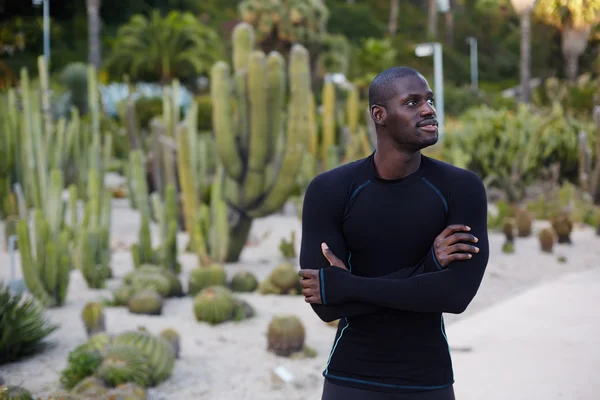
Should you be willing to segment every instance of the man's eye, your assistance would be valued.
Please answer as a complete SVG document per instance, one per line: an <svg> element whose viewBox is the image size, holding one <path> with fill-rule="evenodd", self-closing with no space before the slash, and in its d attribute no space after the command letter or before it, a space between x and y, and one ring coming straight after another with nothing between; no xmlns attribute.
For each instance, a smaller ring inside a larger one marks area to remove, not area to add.
<svg viewBox="0 0 600 400"><path fill-rule="evenodd" d="M406 102L406 105L411 106L417 105L418 104L417 102L413 100L410 100Z"/></svg>
<svg viewBox="0 0 600 400"><path fill-rule="evenodd" d="M428 99L429 104L433 106L434 104L435 106L435 102L434 99Z"/></svg>

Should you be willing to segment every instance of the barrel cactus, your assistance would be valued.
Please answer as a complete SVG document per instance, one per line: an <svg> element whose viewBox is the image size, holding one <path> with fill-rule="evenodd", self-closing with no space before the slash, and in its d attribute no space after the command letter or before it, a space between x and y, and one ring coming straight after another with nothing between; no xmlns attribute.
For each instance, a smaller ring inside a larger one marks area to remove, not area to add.
<svg viewBox="0 0 600 400"><path fill-rule="evenodd" d="M70 390L86 378L95 374L102 361L102 356L99 350L92 348L87 344L83 344L70 351L67 360L67 364L60 374L60 383L63 388Z"/></svg>
<svg viewBox="0 0 600 400"><path fill-rule="evenodd" d="M180 348L180 336L177 331L171 328L166 328L168 329L165 329L160 332L160 336L169 342L173 348L175 355L176 358L179 358Z"/></svg>
<svg viewBox="0 0 600 400"><path fill-rule="evenodd" d="M225 286L227 282L227 275L225 270L221 264L212 264L205 267L198 267L191 271L189 281L188 293L192 296L194 296L206 287L213 286Z"/></svg>
<svg viewBox="0 0 600 400"><path fill-rule="evenodd" d="M260 284L259 291L262 294L284 294L295 295L301 293L301 286L297 271L291 263L283 263L278 265L273 269L268 277Z"/></svg>
<svg viewBox="0 0 600 400"><path fill-rule="evenodd" d="M538 235L539 240L542 253L543 252L552 253L555 240L555 234L554 230L550 227L546 227L541 230Z"/></svg>
<svg viewBox="0 0 600 400"><path fill-rule="evenodd" d="M234 299L231 291L227 288L220 286L211 286L204 289L198 293L194 299L193 307L196 318L199 321L203 321L213 325L221 323L231 319L233 315L234 307Z"/></svg>
<svg viewBox="0 0 600 400"><path fill-rule="evenodd" d="M105 332L95 334L89 338L85 345L91 350L101 351L107 347L112 341L111 336Z"/></svg>
<svg viewBox="0 0 600 400"><path fill-rule="evenodd" d="M233 275L230 283L230 287L232 291L237 292L252 292L258 288L258 282L256 276L252 273L248 271L240 271Z"/></svg>
<svg viewBox="0 0 600 400"><path fill-rule="evenodd" d="M217 151L225 173L223 181L223 197L230 206L229 247L226 262L236 262L247 240L253 219L269 215L281 208L294 190L304 151L307 146L309 129L306 123L309 117L311 82L308 50L300 44L294 44L290 50L288 70L289 83L286 79L284 57L278 52L265 53L255 49L255 31L249 23L238 23L233 32L233 69L224 61L215 62L211 70L211 96L213 104L213 130L215 134Z"/></svg>
<svg viewBox="0 0 600 400"><path fill-rule="evenodd" d="M102 304L98 302L87 302L82 311L81 316L88 336L90 337L97 333L103 332L106 330L105 325L105 321L104 308Z"/></svg>
<svg viewBox="0 0 600 400"><path fill-rule="evenodd" d="M526 237L530 236L532 231L533 217L531 213L527 210L518 208L515 213L515 218L517 230L518 237Z"/></svg>
<svg viewBox="0 0 600 400"><path fill-rule="evenodd" d="M563 211L558 213L552 217L552 226L556 232L557 238L558 243L567 244L572 243L570 236L573 228L573 224L567 211Z"/></svg>
<svg viewBox="0 0 600 400"><path fill-rule="evenodd" d="M147 358L147 362L151 370L149 385L154 386L159 384L170 377L174 367L175 359L175 353L171 344L165 339L145 331L138 330L136 331L127 331L116 336L113 342L116 345L123 345L132 346L138 349Z"/></svg>
<svg viewBox="0 0 600 400"><path fill-rule="evenodd" d="M295 353L303 350L305 339L305 328L301 321L297 316L291 315L279 315L273 317L268 327L267 337L268 349L277 355L288 357Z"/></svg>
<svg viewBox="0 0 600 400"><path fill-rule="evenodd" d="M148 359L144 353L138 348L132 345L122 344L113 344L105 350L103 357L103 361L97 372L97 376L101 379L108 385L112 387L125 383L131 382L146 387L150 384L152 376L152 369Z"/></svg>
<svg viewBox="0 0 600 400"><path fill-rule="evenodd" d="M149 289L141 291L135 294L129 299L128 304L128 308L130 312L135 314L158 315L162 315L163 300L162 296L154 290Z"/></svg>
<svg viewBox="0 0 600 400"><path fill-rule="evenodd" d="M95 376L89 376L77 384L71 391L72 394L81 396L87 398L98 398L107 395L109 391L109 387L105 386L104 382Z"/></svg>
<svg viewBox="0 0 600 400"><path fill-rule="evenodd" d="M240 321L244 319L250 318L256 315L256 311L249 303L244 300L238 298L234 298L233 302L234 304L234 308L233 313L232 320L236 321Z"/></svg>

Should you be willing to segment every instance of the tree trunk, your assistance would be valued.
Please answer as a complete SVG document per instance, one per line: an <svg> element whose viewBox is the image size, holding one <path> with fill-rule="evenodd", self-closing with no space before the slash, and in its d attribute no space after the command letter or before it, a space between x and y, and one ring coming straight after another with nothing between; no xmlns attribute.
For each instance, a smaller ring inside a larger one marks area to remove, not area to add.
<svg viewBox="0 0 600 400"><path fill-rule="evenodd" d="M531 12L525 11L520 18L521 35L520 42L520 97L522 102L526 104L530 103L531 97L530 79L531 75L531 61L530 63L531 53L530 44Z"/></svg>
<svg viewBox="0 0 600 400"><path fill-rule="evenodd" d="M390 9L390 13L388 25L388 32L391 37L395 36L395 35L397 31L397 24L399 8L399 0L391 0Z"/></svg>
<svg viewBox="0 0 600 400"><path fill-rule="evenodd" d="M580 28L576 28L571 26L565 26L562 32L562 41L561 46L565 64L564 69L565 75L569 81L575 81L578 75L578 69L579 59L585 50L589 39L591 29L589 26Z"/></svg>
<svg viewBox="0 0 600 400"><path fill-rule="evenodd" d="M445 17L445 22L446 42L447 44L452 47L454 43L454 28L453 1L449 1L449 8L444 17Z"/></svg>
<svg viewBox="0 0 600 400"><path fill-rule="evenodd" d="M225 262L229 263L238 262L240 255L246 244L252 224L253 219L242 213L237 213L237 220L230 224L230 235L228 253Z"/></svg>
<svg viewBox="0 0 600 400"><path fill-rule="evenodd" d="M438 13L437 0L428 0L428 36L434 41L437 37Z"/></svg>
<svg viewBox="0 0 600 400"><path fill-rule="evenodd" d="M100 19L99 12L101 4L101 0L87 0L88 30L88 44L89 48L88 53L88 61L98 69L101 67L102 62L100 32Z"/></svg>

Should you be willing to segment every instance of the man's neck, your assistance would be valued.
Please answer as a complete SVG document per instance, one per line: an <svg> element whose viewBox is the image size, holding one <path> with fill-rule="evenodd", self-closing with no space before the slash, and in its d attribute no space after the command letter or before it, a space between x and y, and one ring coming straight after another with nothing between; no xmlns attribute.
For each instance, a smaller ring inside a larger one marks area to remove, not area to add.
<svg viewBox="0 0 600 400"><path fill-rule="evenodd" d="M419 169L421 162L421 153L418 149L417 151L400 150L391 146L385 146L377 145L374 157L374 162L377 173L381 179L390 180L401 179L414 173Z"/></svg>

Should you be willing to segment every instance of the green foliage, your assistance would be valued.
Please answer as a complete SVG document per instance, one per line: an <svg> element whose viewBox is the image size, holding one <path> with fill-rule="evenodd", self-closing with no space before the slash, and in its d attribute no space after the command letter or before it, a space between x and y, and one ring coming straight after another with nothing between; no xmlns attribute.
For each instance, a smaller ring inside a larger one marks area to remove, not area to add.
<svg viewBox="0 0 600 400"><path fill-rule="evenodd" d="M61 371L59 381L62 387L70 390L86 378L95 374L102 361L102 355L96 350L90 349L87 344L83 344L70 351L68 357L66 367Z"/></svg>
<svg viewBox="0 0 600 400"><path fill-rule="evenodd" d="M47 336L57 330L58 326L49 322L44 315L44 309L34 300L26 298L19 294L11 293L8 286L0 281L0 364L18 361L42 352L48 347Z"/></svg>
<svg viewBox="0 0 600 400"><path fill-rule="evenodd" d="M160 12L155 10L148 19L145 15L134 15L128 23L119 28L118 34L112 51L106 61L108 70L115 75L128 74L132 80L149 79L159 79L163 82L167 82L174 78L184 79L189 78L194 78L202 74L208 74L212 64L221 57L220 39L214 30L201 24L192 13L172 11L163 17Z"/></svg>
<svg viewBox="0 0 600 400"><path fill-rule="evenodd" d="M459 125L450 129L444 143L445 158L458 165L476 172L489 184L494 183L504 190L512 201L519 201L524 194L524 188L539 177L543 169L555 163L560 163L562 175L568 177L576 173L578 164L578 133L583 130L588 132L588 143L593 140L591 128L586 130L583 122L566 117L558 104L549 112L533 112L523 105L514 112L505 109L497 110L484 106L469 110L461 117Z"/></svg>

